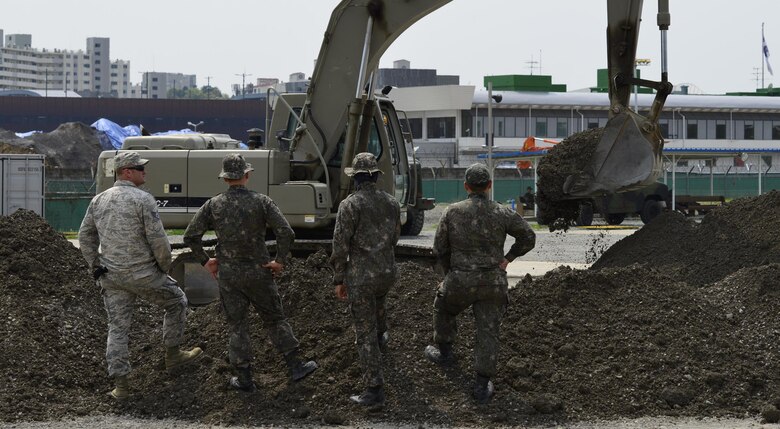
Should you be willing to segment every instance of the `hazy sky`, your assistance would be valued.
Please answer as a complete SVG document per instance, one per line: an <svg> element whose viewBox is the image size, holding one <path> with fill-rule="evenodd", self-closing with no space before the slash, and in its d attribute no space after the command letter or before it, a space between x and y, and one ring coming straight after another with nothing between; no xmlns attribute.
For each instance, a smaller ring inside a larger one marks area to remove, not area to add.
<svg viewBox="0 0 780 429"><path fill-rule="evenodd" d="M140 82L144 71L177 72L197 75L199 87L206 84L206 77L211 75L211 84L229 92L231 84L240 83L244 72L248 83L261 76L287 80L292 72L303 72L310 76L330 14L338 0L159 0L101 1L93 0L1 0L0 5L0 28L7 34L32 34L34 48L85 49L87 37L111 37L111 59L131 60L132 82ZM482 87L482 76L496 74L529 74L529 60L541 61L541 74L553 75L553 83L567 84L569 91L595 85L597 68L606 68L606 0L455 0L417 23L403 34L384 56L380 67L392 67L393 60L408 59L413 67L437 69L440 74L461 75L461 83ZM670 0L672 23L669 33L669 78L674 84L691 83L705 92L752 91L757 87L755 72L761 68L761 22L766 22L765 34L775 72L780 74L780 0ZM642 68L643 77L657 80L660 76L660 37L656 23L657 1L645 0L638 57L651 59L651 65ZM765 86L780 80L765 72Z"/></svg>

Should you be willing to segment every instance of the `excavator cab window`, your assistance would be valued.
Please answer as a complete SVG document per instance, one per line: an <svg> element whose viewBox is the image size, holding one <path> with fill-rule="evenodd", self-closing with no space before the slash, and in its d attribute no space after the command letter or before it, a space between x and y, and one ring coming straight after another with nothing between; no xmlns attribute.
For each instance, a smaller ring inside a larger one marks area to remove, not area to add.
<svg viewBox="0 0 780 429"><path fill-rule="evenodd" d="M393 166L397 166L399 159L398 149L396 136L386 110L383 110L382 113L383 123L389 139L389 149L391 157L391 161Z"/></svg>
<svg viewBox="0 0 780 429"><path fill-rule="evenodd" d="M379 130L375 120L370 132L367 151L375 155L378 160L381 157L383 152L379 134ZM337 150L333 157L328 162L329 167L339 168L341 165L341 160L343 156L346 133L346 128L340 137L337 146Z"/></svg>
<svg viewBox="0 0 780 429"><path fill-rule="evenodd" d="M277 139L283 140L289 142L292 138L299 124L294 115L290 114L288 118L286 129L281 133L277 133ZM294 107L293 110L296 115L300 116L302 109L299 107Z"/></svg>

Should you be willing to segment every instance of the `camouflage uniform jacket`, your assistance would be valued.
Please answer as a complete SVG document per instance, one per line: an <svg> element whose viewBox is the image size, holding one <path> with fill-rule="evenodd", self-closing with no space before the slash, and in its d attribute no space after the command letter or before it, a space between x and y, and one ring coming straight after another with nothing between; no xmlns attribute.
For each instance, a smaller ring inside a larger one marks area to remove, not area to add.
<svg viewBox="0 0 780 429"><path fill-rule="evenodd" d="M346 284L348 287L369 284L380 278L385 279L395 277L394 247L397 243L400 235L400 208L398 202L386 192L379 190L374 182L366 182L359 185L356 191L340 203L334 232L333 249L330 261L334 269L334 284Z"/></svg>
<svg viewBox="0 0 780 429"><path fill-rule="evenodd" d="M80 251L93 269L98 265L104 266L111 272L131 272L138 278L162 272L167 272L171 264L171 248L159 215L156 202L152 195L136 186L131 181L117 180L113 187L95 196L89 205L79 231Z"/></svg>
<svg viewBox="0 0 780 429"><path fill-rule="evenodd" d="M197 260L203 264L209 259L202 245L201 239L207 230L214 230L219 240L216 249L216 256L220 263L233 263L264 264L272 260L265 244L267 226L271 227L276 237L277 245L276 261L285 265L294 237L294 232L273 200L264 194L249 190L244 186L230 186L226 192L217 195L207 201L198 211L189 224L184 235L184 243L189 246Z"/></svg>
<svg viewBox="0 0 780 429"><path fill-rule="evenodd" d="M466 200L453 204L443 213L435 235L433 250L438 262L446 274L452 271L483 271L498 270L499 264L505 257L509 262L535 248L535 234L527 222L518 213L494 201L489 201L484 193L472 193ZM515 238L515 242L506 255L502 254L507 233Z"/></svg>

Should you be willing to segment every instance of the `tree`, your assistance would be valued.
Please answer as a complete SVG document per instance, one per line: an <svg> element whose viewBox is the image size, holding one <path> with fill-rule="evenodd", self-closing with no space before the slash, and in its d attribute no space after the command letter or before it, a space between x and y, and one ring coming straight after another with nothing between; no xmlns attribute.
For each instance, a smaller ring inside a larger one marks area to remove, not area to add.
<svg viewBox="0 0 780 429"><path fill-rule="evenodd" d="M227 99L229 97L221 92L218 87L212 87L204 86L200 88L184 88L168 89L167 98L172 99L174 98L179 99Z"/></svg>

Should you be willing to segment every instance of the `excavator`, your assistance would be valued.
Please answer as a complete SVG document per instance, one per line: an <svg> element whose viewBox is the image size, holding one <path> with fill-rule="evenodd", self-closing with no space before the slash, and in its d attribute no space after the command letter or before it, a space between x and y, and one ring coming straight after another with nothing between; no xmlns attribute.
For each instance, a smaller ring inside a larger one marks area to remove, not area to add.
<svg viewBox="0 0 780 429"><path fill-rule="evenodd" d="M251 145L249 150L239 149L238 142L225 135L208 134L126 138L121 150L143 151L141 155L149 160L147 190L157 199L161 217L167 228L183 227L207 199L224 190L225 184L215 178L225 154L239 150L255 169L249 187L270 196L277 204L299 237L327 235L332 229L339 203L351 193L351 182L344 173L356 153L367 151L375 153L382 173L378 187L395 196L402 208L403 233L416 236L422 228L424 211L433 207L433 200L422 196L422 184L407 121L403 112L397 112L388 96L391 87L376 88L376 72L383 53L408 27L452 0L343 0L335 7L327 27L308 90L305 94L276 94L269 90L267 99L270 116L266 125L266 142ZM670 89L664 70L662 83L639 80L632 77L642 5L642 0L607 0L611 111L612 115L590 169L567 179L565 189L573 199L608 190L626 190L655 179L659 172L661 140L656 120ZM216 297L213 281L197 263L183 254L174 261L171 274L182 285L191 301L207 302ZM630 89L634 83L657 88L659 94L648 119L628 110ZM99 156L96 191L108 189L114 183L113 158L118 151L106 151Z"/></svg>

